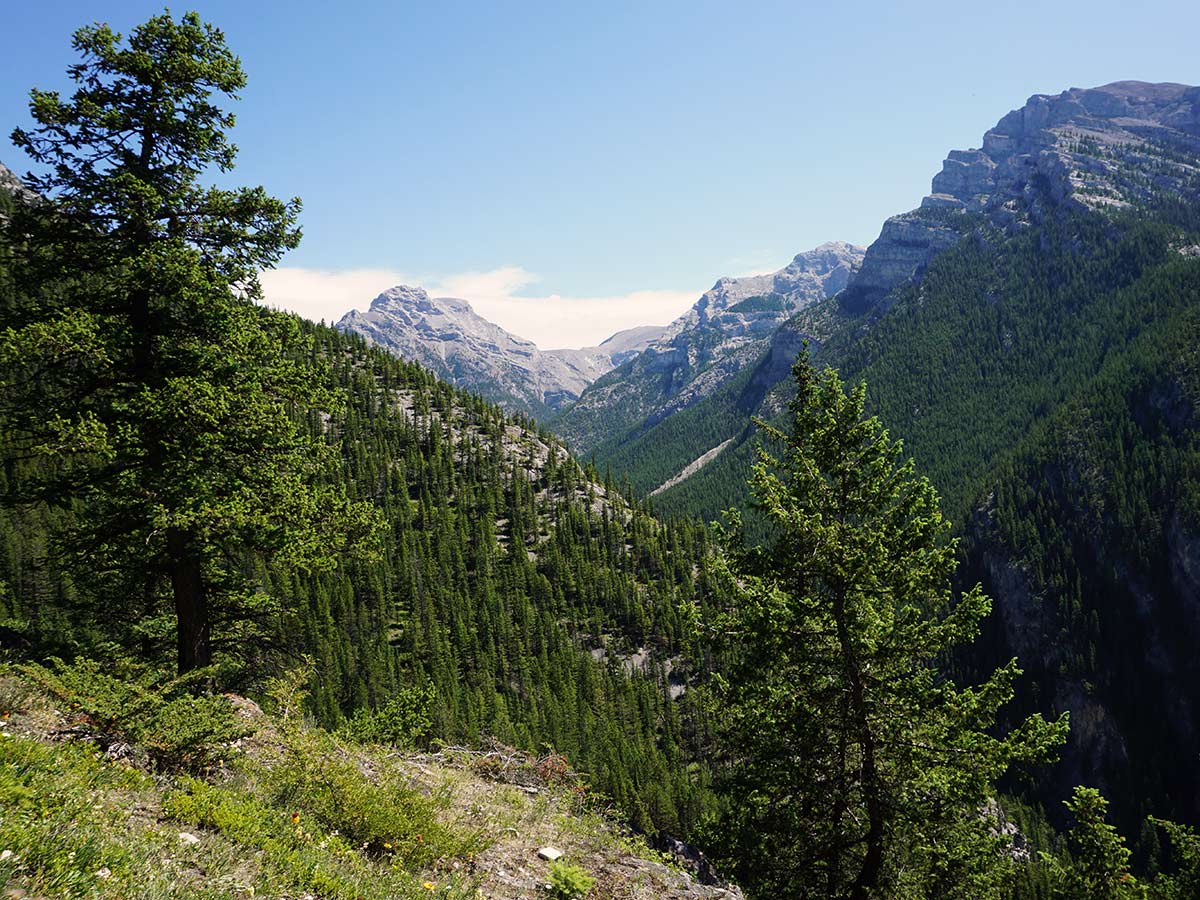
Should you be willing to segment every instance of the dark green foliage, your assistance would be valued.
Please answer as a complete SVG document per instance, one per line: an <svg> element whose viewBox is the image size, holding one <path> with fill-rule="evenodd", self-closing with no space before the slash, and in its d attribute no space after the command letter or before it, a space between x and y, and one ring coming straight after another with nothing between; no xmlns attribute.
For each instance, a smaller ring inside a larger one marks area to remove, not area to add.
<svg viewBox="0 0 1200 900"><path fill-rule="evenodd" d="M1186 821L1200 821L1200 780L1196 776L1200 709L1196 619L1188 612L1200 587L1187 560L1200 530L1200 457L1197 453L1197 310L1200 306L1200 259L1180 251L1200 242L1183 220L1156 207L1103 216L1048 206L1047 216L1012 235L985 227L933 261L919 284L903 286L872 313L854 319L827 307L807 310L795 321L823 338L815 359L836 367L851 382L866 378L873 388L869 407L896 433L939 491L963 544L963 584L982 582L999 607L966 663L969 671L988 671L1017 653L1032 687L1018 698L1017 714L1089 708L1087 729L1078 729L1042 797L1057 815L1058 799L1084 778L1098 780L1112 798L1117 822L1130 830L1151 810ZM737 418L741 392L730 389L654 426L632 443L597 454L640 486L661 483L660 457L677 470L698 453L733 435L735 442L699 472L653 499L659 511L715 516L722 507L745 504L744 471L752 463L754 442ZM779 389L767 394L762 410L781 424ZM1098 753L1118 736L1129 755ZM766 358L755 371L738 377L751 384L770 369ZM745 525L757 537L760 524L748 514Z"/></svg>
<svg viewBox="0 0 1200 900"><path fill-rule="evenodd" d="M431 683L397 688L379 709L371 710L360 706L345 723L340 731L348 739L360 743L385 744L409 750L427 740L432 724L433 703L436 696Z"/></svg>
<svg viewBox="0 0 1200 900"><path fill-rule="evenodd" d="M1188 900L1200 896L1200 835L1195 830L1174 822L1156 818L1147 819L1147 832L1157 838L1155 829L1162 829L1167 838L1170 851L1166 858L1167 871L1159 871L1140 879L1131 871L1131 854L1118 830L1107 822L1108 802L1096 789L1079 786L1065 805L1074 820L1066 836L1066 848L1058 855L1040 854L1051 884L1051 896L1059 900L1076 900L1084 897L1099 900Z"/></svg>
<svg viewBox="0 0 1200 900"><path fill-rule="evenodd" d="M346 727L378 741L439 740L474 744L490 737L533 752L548 744L562 750L595 790L611 796L640 827L687 834L711 804L704 765L691 762L694 749L708 739L709 722L690 691L671 701L666 692L692 676L677 657L690 643L681 606L710 603L715 589L692 565L710 552L705 531L685 522L663 525L586 474L553 439L518 427L498 409L438 382L428 372L332 330L304 325L309 353L329 362L329 388L346 392L342 417L307 416L311 437L327 442L342 462L322 477L345 486L352 499L372 502L391 527L380 559L351 561L339 572L308 574L244 555L240 572L277 606L266 645L247 648L236 683L248 687L304 653L313 659L310 709L328 725L363 709ZM47 652L66 642L72 651L146 653L165 662L170 651L169 619L157 633L111 621L105 606L64 579L53 555L53 528L69 525L69 514L41 515L36 508L0 517L0 538L10 551L0 562L0 579L12 585L6 620L27 653ZM640 666L621 661L641 649L646 661ZM600 661L587 652L605 647ZM671 682L666 664L675 658Z"/></svg>
<svg viewBox="0 0 1200 900"><path fill-rule="evenodd" d="M248 729L238 720L228 699L223 696L196 697L188 690L206 673L199 671L187 677L165 680L151 672L139 672L131 666L112 667L82 658L69 665L54 659L49 666L24 664L17 670L77 716L76 730L107 747L120 740L134 746L133 750L145 752L157 766L169 769L198 769L216 760L228 743L245 735Z"/></svg>
<svg viewBox="0 0 1200 900"><path fill-rule="evenodd" d="M564 752L596 789L612 796L641 827L687 832L709 804L704 769L688 766L689 749L702 740L709 726L689 693L668 701L667 661L679 655L689 640L680 606L710 603L711 586L693 573L694 562L709 553L705 531L683 522L665 526L582 470L549 435L515 429L511 420L495 408L439 383L423 370L333 331L315 328L320 353L337 362L333 377L350 388L346 416L327 435L339 445L353 496L369 498L385 513L393 538L380 562L352 564L345 575L299 579L281 572L270 580L293 612L294 641L314 657L313 707L328 722L357 707L384 708L393 692L414 684L432 685L430 738L476 744L488 737L531 751L548 744ZM621 662L640 649L647 661L641 667ZM688 675L676 664L677 685Z"/></svg>
<svg viewBox="0 0 1200 900"><path fill-rule="evenodd" d="M750 297L729 307L726 312L746 314L764 312L780 313L786 310L785 302L783 298L773 294Z"/></svg>
<svg viewBox="0 0 1200 900"><path fill-rule="evenodd" d="M930 483L917 475L877 419L862 416L866 395L862 384L847 396L834 371L812 372L805 353L794 367L797 391L788 433L761 423L774 446L761 452L751 480L753 504L767 522L770 538L764 546L747 546L738 513L724 536L728 554L715 562L736 603L716 624L728 660L719 677L723 793L728 809L713 831L742 882L758 897L857 898L885 896L1000 897L1014 875L995 814L986 812L999 779L1014 763L1043 762L1066 737L1066 716L1053 724L1031 715L1001 738L993 733L999 709L1011 699L1018 670L1014 659L973 688L959 688L938 670L952 650L974 640L991 603L977 587L954 600L951 590L956 555Z"/></svg>
<svg viewBox="0 0 1200 900"><path fill-rule="evenodd" d="M220 32L192 13L177 21L165 13L135 28L127 41L104 25L81 28L73 39L82 61L69 69L76 89L70 99L34 89L29 104L36 128L14 130L13 139L47 173L30 181L42 198L19 206L7 228L20 303L11 302L0 337L0 405L12 459L31 461L3 498L10 504L73 507L69 528L59 534L58 562L116 618L155 627L164 607L172 606L180 673L229 657L238 644L263 640L275 609L236 563L247 551L299 568L331 568L340 554L369 538L376 524L369 506L349 504L339 486L314 484L329 457L297 428L296 412L335 404L322 387L320 369L295 358L301 344L294 320L255 308L257 273L298 243L297 204L270 199L261 188L221 191L198 183L206 167L230 170L236 150L225 136L234 119L214 103L213 94L235 95L246 79Z"/></svg>
<svg viewBox="0 0 1200 900"><path fill-rule="evenodd" d="M1065 805L1074 818L1074 824L1068 834L1068 860L1066 864L1050 857L1044 858L1052 873L1053 896L1065 900L1087 897L1097 900L1139 900L1147 895L1129 870L1129 852L1117 831L1105 821L1108 804L1096 789L1079 787Z"/></svg>

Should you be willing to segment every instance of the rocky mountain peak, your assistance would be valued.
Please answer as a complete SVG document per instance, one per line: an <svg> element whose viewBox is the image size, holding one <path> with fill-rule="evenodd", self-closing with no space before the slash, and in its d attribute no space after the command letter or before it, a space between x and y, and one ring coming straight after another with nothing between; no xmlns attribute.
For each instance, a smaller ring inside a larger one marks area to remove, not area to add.
<svg viewBox="0 0 1200 900"><path fill-rule="evenodd" d="M788 265L773 273L740 277L722 277L685 313L669 325L646 349L591 386L555 424L557 431L569 439L576 448L586 451L638 420L653 424L704 399L758 359L782 324L794 314L841 291L860 266L865 250L845 242L830 242L796 255ZM615 408L621 409L621 420L612 414Z"/></svg>
<svg viewBox="0 0 1200 900"><path fill-rule="evenodd" d="M421 286L398 285L381 293L371 302L368 312L351 311L336 324L340 329L358 334L406 359L423 364L443 379L488 397L511 411L545 416L577 397L589 383L641 350L663 330L659 326L634 329L613 335L601 347L542 351L531 341L511 333L477 314L466 299L432 296Z"/></svg>
<svg viewBox="0 0 1200 900"><path fill-rule="evenodd" d="M404 309L427 316L442 316L447 318L478 319L481 323L487 321L476 315L468 302L457 298L444 297L432 298L424 288L419 286L398 285L383 292L370 303L370 310L387 312Z"/></svg>
<svg viewBox="0 0 1200 900"><path fill-rule="evenodd" d="M27 187L18 176L0 162L0 190L10 195L18 201L30 202L35 199L37 195ZM0 212L0 221L4 221L4 216Z"/></svg>
<svg viewBox="0 0 1200 900"><path fill-rule="evenodd" d="M1121 81L1090 89L1072 88L1056 95L1035 94L984 134L982 148L951 151L918 210L890 218L866 254L861 271L842 300L849 312L863 312L903 281L919 277L934 256L956 243L972 226L966 213L981 214L1000 228L1016 229L1043 215L1047 202L1097 210L1127 207L1173 196L1200 199L1200 88L1180 84Z"/></svg>
<svg viewBox="0 0 1200 900"><path fill-rule="evenodd" d="M657 344L664 345L700 326L711 324L720 326L727 337L734 339L748 335L758 337L772 330L794 313L841 290L861 263L865 249L843 242L827 242L812 250L797 254L789 264L776 272L760 275L719 278L711 289L700 297L690 310L672 323Z"/></svg>

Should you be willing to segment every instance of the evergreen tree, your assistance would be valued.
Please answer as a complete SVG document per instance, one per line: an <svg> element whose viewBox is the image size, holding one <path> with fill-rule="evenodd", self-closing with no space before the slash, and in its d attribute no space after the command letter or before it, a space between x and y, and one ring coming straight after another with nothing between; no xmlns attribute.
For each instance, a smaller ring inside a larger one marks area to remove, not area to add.
<svg viewBox="0 0 1200 900"><path fill-rule="evenodd" d="M791 433L758 423L783 450L777 456L762 449L750 480L756 508L772 537L765 546L749 546L738 514L720 531L727 552L717 566L735 601L718 624L728 662L719 681L723 788L727 808L715 834L742 883L760 897L869 898L887 896L998 897L1006 876L1004 841L992 799L995 781L1014 763L1044 760L1065 739L1066 717L1052 724L1031 716L1002 738L994 734L997 712L1010 697L1018 669L1014 660L974 688L956 687L937 668L949 652L974 638L990 603L978 588L953 601L949 587L956 556L932 486L900 458L901 449L875 418L864 419L865 386L846 394L835 372L814 373L805 352L793 368L796 385Z"/></svg>
<svg viewBox="0 0 1200 900"><path fill-rule="evenodd" d="M1050 868L1055 899L1066 900L1085 898L1092 900L1139 900L1146 897L1146 890L1131 873L1129 868L1130 854L1124 840L1114 827L1105 821L1108 803L1096 789L1079 786L1075 789L1073 799L1064 802L1076 821L1068 835L1069 859L1065 865L1059 860L1046 856L1045 861Z"/></svg>
<svg viewBox="0 0 1200 900"><path fill-rule="evenodd" d="M1155 846L1160 846L1155 829L1161 828L1168 838L1167 871L1159 871L1150 880L1139 880L1131 870L1131 854L1123 837L1108 821L1109 802L1094 788L1078 786L1065 804L1075 822L1066 835L1066 852L1056 856L1042 852L1041 862L1050 879L1052 895L1056 900L1190 900L1200 896L1200 833L1186 825L1155 817L1146 820L1146 834L1151 835ZM1162 860L1154 858L1150 860L1156 868Z"/></svg>
<svg viewBox="0 0 1200 900"><path fill-rule="evenodd" d="M178 21L164 13L135 28L127 41L103 24L79 29L72 43L83 59L68 71L77 88L70 98L34 89L29 106L37 127L13 131L13 139L45 172L29 181L43 198L20 206L8 227L16 278L23 295L0 337L0 393L16 456L42 456L39 477L23 478L18 502L78 503L75 525L65 542L74 556L75 581L92 587L110 622L139 621L149 643L173 625L180 672L210 664L216 650L258 637L273 607L243 574L242 558L248 550L306 568L329 568L335 550L373 533L375 518L366 506L348 503L342 490L314 484L329 458L323 441L307 437L296 415L337 403L320 368L304 355L296 321L257 308L258 274L299 241L298 201L279 202L257 187L230 191L202 186L198 177L211 165L228 172L237 150L225 136L234 119L213 102L213 94L236 95L246 78L220 32L191 12ZM169 597L174 620L159 613Z"/></svg>

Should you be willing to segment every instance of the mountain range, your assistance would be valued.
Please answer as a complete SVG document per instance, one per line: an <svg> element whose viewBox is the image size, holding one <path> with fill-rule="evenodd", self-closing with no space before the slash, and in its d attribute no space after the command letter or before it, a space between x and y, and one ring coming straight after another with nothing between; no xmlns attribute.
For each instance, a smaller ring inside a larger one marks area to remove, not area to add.
<svg viewBox="0 0 1200 900"><path fill-rule="evenodd" d="M468 301L454 298L431 298L424 288L401 285L388 289L373 300L367 312L351 311L339 320L337 328L358 334L408 360L421 363L448 382L496 401L510 411L545 417L577 398L587 385L647 347L663 332L663 328L643 326L621 331L595 347L542 351L532 342L512 334L475 313Z"/></svg>
<svg viewBox="0 0 1200 900"><path fill-rule="evenodd" d="M594 348L544 350L476 314L466 299L431 298L423 287L395 286L373 299L368 312L350 311L337 322L336 328L357 334L412 361L419 362L453 384L482 394L509 410L549 419L575 405L584 390L615 369L623 369L604 381L604 385L621 385L653 379L658 386L650 395L638 397L625 417L671 414L662 404L669 400L671 410L691 404L750 362L775 330L793 314L843 289L862 261L864 249L836 241L797 255L789 265L771 274L719 279L690 309L667 326L644 325L618 332ZM580 421L595 409L607 420L614 402L613 391L599 387L573 417ZM577 447L585 452L593 441L589 427L579 425L572 436ZM601 435L612 425L611 420L595 424ZM639 362L626 373L623 368L635 359ZM628 403L624 389L615 390Z"/></svg>
<svg viewBox="0 0 1200 900"><path fill-rule="evenodd" d="M1197 325L1200 291L1200 87L1124 81L1032 97L986 132L980 148L950 151L919 207L888 219L868 249L831 243L799 256L776 274L718 281L685 315L597 365L575 364L571 391L550 392L544 422L573 448L630 481L664 512L709 518L745 502L745 476L759 438L751 417L783 421L791 362L806 340L817 363L834 365L850 381L867 380L872 405L938 487L963 543L964 579L982 581L997 603L986 641L994 663L1018 654L1035 687L1021 701L1030 709L1072 711L1076 725L1054 789L1078 782L1100 783L1119 798L1117 812L1131 823L1142 810L1167 806L1184 818L1200 818L1200 782L1191 763L1200 749L1200 671L1190 649L1200 640L1200 458L1197 454ZM484 379L491 396L515 409L511 379ZM402 327L414 354L448 351ZM491 350L478 343L469 352L479 373Z"/></svg>

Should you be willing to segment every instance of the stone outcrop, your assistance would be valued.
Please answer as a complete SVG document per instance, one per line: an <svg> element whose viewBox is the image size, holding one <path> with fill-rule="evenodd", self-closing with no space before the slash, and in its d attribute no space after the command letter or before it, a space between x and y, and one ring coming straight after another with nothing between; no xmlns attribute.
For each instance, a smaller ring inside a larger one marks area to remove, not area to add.
<svg viewBox="0 0 1200 900"><path fill-rule="evenodd" d="M921 275L932 259L980 224L980 219L1010 231L1042 216L1046 204L1071 204L1092 209L1121 208L1173 197L1200 198L1200 173L1191 161L1200 150L1200 87L1125 81L1090 89L1073 88L1056 95L1033 95L1023 107L1007 114L985 134L980 149L950 151L919 209L886 220L879 238L869 247L860 272L840 300L846 312L857 315L871 308L896 286Z"/></svg>
<svg viewBox="0 0 1200 900"><path fill-rule="evenodd" d="M8 191L12 193L22 193L26 191L25 187L19 178L9 169L2 163L0 163L0 188Z"/></svg>
<svg viewBox="0 0 1200 900"><path fill-rule="evenodd" d="M19 201L30 202L38 196L26 186L19 177L0 162L0 193L7 194ZM0 223L6 219L3 207L0 207Z"/></svg>

